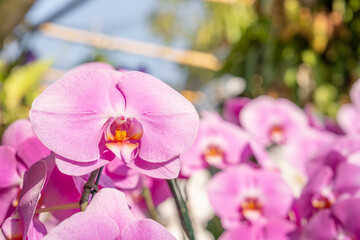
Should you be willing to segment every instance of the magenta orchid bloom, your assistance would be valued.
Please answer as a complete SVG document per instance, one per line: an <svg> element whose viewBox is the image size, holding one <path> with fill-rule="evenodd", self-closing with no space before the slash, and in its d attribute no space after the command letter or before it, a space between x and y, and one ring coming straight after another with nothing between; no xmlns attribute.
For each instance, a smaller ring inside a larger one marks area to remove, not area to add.
<svg viewBox="0 0 360 240"><path fill-rule="evenodd" d="M245 105L240 114L240 124L259 142L266 146L273 144L283 144L292 138L302 133L308 126L307 118L301 109L293 103L286 99L275 99L268 96L260 96Z"/></svg>
<svg viewBox="0 0 360 240"><path fill-rule="evenodd" d="M139 72L132 72L120 73L114 70L98 68L94 69L86 68L70 72L48 88L39 96L35 100L30 111L30 119L33 125L35 132L44 145L57 154L56 164L63 173L71 175L83 175L112 161L120 161L127 166L147 175L159 178L176 178L180 170L179 155L184 153L192 144L195 139L198 127L198 115L192 104L180 94L161 81L149 75Z"/></svg>
<svg viewBox="0 0 360 240"><path fill-rule="evenodd" d="M206 113L200 122L199 130L196 141L190 149L184 154L180 158L182 166L181 171L181 175L188 178L193 172L212 166L219 168L223 168L236 165L247 160L251 155L250 139L248 135L237 126L221 119L219 115L212 113Z"/></svg>
<svg viewBox="0 0 360 240"><path fill-rule="evenodd" d="M224 119L234 124L239 125L240 125L239 119L239 115L244 106L250 101L250 99L245 97L240 97L236 98L232 98L227 100L224 105L224 111L223 113Z"/></svg>
<svg viewBox="0 0 360 240"><path fill-rule="evenodd" d="M232 228L240 223L240 221L245 220L252 222L258 222L264 219L277 218L282 218L287 215L293 201L291 190L283 181L278 173L269 170L255 169L245 166L238 166L240 167L229 168L215 175L210 181L208 191L210 201L216 213L220 216L225 228Z"/></svg>
<svg viewBox="0 0 360 240"><path fill-rule="evenodd" d="M2 146L0 146L0 171L2 174L0 181L0 224L2 224L5 218L9 217L13 212L18 203L18 198L20 193L22 178L26 170L33 164L39 160L49 156L51 153L39 140L32 129L30 121L23 119L16 121L9 126L4 133L2 139Z"/></svg>
<svg viewBox="0 0 360 240"><path fill-rule="evenodd" d="M44 239L57 239L61 240L74 239L118 239L125 240L138 239L161 240L176 240L162 225L150 219L136 220L130 211L124 194L116 189L104 188L97 193L90 203L85 212L77 213L65 220L52 230L50 232Z"/></svg>

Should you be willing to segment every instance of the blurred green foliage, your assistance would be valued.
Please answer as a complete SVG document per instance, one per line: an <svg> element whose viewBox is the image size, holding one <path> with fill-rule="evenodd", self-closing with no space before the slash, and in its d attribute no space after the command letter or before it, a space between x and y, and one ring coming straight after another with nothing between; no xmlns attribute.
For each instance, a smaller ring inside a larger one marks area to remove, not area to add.
<svg viewBox="0 0 360 240"><path fill-rule="evenodd" d="M1 116L1 129L0 133L2 133L7 125L19 118L28 118L28 112L33 101L40 92L41 78L43 74L50 66L52 62L50 61L43 60L29 63L25 65L12 68L10 72L6 74L5 65L0 63L0 73L1 87L2 89L0 94Z"/></svg>
<svg viewBox="0 0 360 240"><path fill-rule="evenodd" d="M261 94L267 94L277 97L287 97L301 106L309 102L313 102L322 113L334 116L340 104L348 101L348 92L353 82L360 77L360 0L239 0L227 4L216 2L203 2L206 10L202 20L196 23L198 27L195 32L187 31L178 13L185 1L174 1L169 2L162 8L158 10L154 19L154 26L163 21L162 15L167 15L166 19L171 18L171 24L161 24L162 28L154 30L168 39L172 36L176 38L181 34L191 42L193 49L214 53L224 63L223 69L215 75L228 73L245 78L247 83L246 96L255 97ZM189 82L188 87L197 88L206 82L199 73L205 70L190 69ZM170 17L172 12L175 17Z"/></svg>

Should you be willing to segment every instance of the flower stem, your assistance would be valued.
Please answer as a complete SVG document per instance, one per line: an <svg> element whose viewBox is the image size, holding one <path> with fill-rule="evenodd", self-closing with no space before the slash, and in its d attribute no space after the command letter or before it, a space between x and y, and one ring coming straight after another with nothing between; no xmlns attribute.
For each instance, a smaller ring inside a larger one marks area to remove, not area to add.
<svg viewBox="0 0 360 240"><path fill-rule="evenodd" d="M36 214L44 212L50 212L62 210L73 209L79 208L79 202L73 202L75 203L71 203L59 205L54 206L45 208L40 208L35 211Z"/></svg>
<svg viewBox="0 0 360 240"><path fill-rule="evenodd" d="M187 207L180 190L178 185L176 179L169 179L171 180L167 180L167 182L169 186L173 196L175 200L182 226L187 236L190 240L195 240L195 237L190 218L189 216Z"/></svg>
<svg viewBox="0 0 360 240"><path fill-rule="evenodd" d="M92 172L91 172L89 177L88 180L84 186L84 190L80 200L79 202L81 211L85 211L85 210L88 205L88 203L91 191L93 190L91 189L97 189L97 186L93 184L98 173L99 169L97 169Z"/></svg>
<svg viewBox="0 0 360 240"><path fill-rule="evenodd" d="M158 221L157 219L157 215L154 204L152 198L151 193L148 187L144 184L143 187L142 191L142 195L144 198L146 205L148 209L148 212L150 216L153 220Z"/></svg>
<svg viewBox="0 0 360 240"><path fill-rule="evenodd" d="M95 185L98 186L99 184L100 179L104 166L102 166L99 170L97 174L96 180L95 181ZM94 196L97 192L98 191L94 189L91 191L92 197L93 198Z"/></svg>

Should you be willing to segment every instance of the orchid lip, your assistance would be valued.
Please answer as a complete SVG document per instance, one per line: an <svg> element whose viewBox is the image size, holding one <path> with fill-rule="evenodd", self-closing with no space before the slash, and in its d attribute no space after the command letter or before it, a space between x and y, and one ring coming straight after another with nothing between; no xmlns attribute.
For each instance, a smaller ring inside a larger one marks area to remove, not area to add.
<svg viewBox="0 0 360 240"><path fill-rule="evenodd" d="M249 220L253 220L258 218L262 213L263 207L262 203L260 202L258 198L252 197L246 197L240 205L240 211L245 218Z"/></svg>
<svg viewBox="0 0 360 240"><path fill-rule="evenodd" d="M280 143L284 141L285 139L284 130L283 126L276 124L272 126L269 132L271 140L275 143Z"/></svg>
<svg viewBox="0 0 360 240"><path fill-rule="evenodd" d="M221 163L224 159L224 156L225 154L223 150L220 146L212 144L210 144L205 150L203 154L204 157L206 162L210 164L217 164Z"/></svg>
<svg viewBox="0 0 360 240"><path fill-rule="evenodd" d="M134 118L130 117L126 117L121 115L115 118L111 118L108 122L104 130L105 146L111 151L119 158L123 160L126 164L130 162L136 158L139 152L140 141L143 134L143 129L141 124Z"/></svg>

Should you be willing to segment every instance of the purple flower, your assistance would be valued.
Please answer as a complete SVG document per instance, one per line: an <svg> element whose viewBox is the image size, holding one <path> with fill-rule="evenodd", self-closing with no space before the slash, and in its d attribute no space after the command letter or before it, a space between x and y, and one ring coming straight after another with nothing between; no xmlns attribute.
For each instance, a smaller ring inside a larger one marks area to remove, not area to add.
<svg viewBox="0 0 360 240"><path fill-rule="evenodd" d="M130 72L122 73L109 69L85 67L71 71L58 81L49 87L39 96L35 100L30 111L30 118L36 133L43 144L57 154L56 164L62 172L71 175L83 175L112 161L120 161L130 167L150 176L161 178L173 178L177 176L180 168L178 156L186 151L192 144L195 139L198 127L198 115L191 103L187 101L184 97L161 81L149 75L139 72Z"/></svg>
<svg viewBox="0 0 360 240"><path fill-rule="evenodd" d="M243 220L254 222L269 218L281 218L287 215L293 201L293 197L290 188L284 183L279 174L275 172L261 169L254 169L244 166L233 168L229 168L215 175L211 180L209 184L208 190L210 201L215 211L220 217L222 221L226 225L225 228L229 228L227 223L233 222L238 223Z"/></svg>
<svg viewBox="0 0 360 240"><path fill-rule="evenodd" d="M282 144L302 133L308 126L306 117L303 111L293 103L286 99L275 99L268 96L260 96L247 103L240 113L240 124L259 142L266 146L273 144Z"/></svg>

